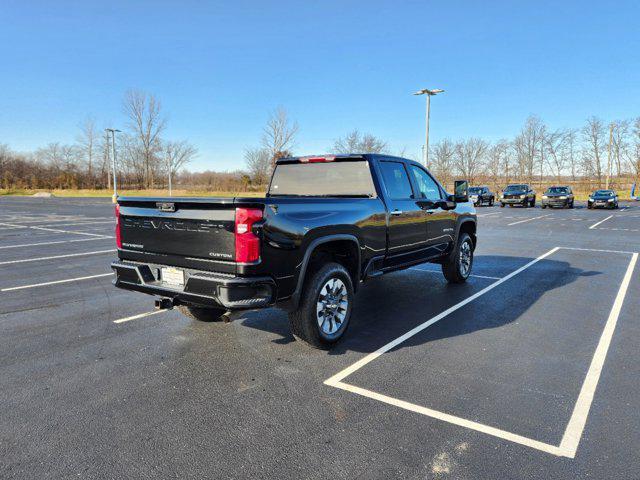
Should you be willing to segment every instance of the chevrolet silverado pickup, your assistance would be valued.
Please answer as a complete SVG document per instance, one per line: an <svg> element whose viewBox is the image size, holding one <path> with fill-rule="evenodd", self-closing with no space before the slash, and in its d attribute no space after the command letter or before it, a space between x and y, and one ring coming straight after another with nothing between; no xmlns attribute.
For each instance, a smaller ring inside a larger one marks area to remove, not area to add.
<svg viewBox="0 0 640 480"><path fill-rule="evenodd" d="M116 206L116 240L119 258L111 265L116 274L115 287L155 295L157 308L178 308L186 315L196 320L211 321L236 310L248 310L275 306L288 312L291 329L295 337L319 348L329 347L343 337L351 318L355 293L368 279L426 262L440 264L445 278L452 283L464 283L471 273L476 242L476 213L468 199L467 182L457 181L454 194L450 195L420 163L379 153L286 158L276 163L266 196L261 198L168 198L120 197Z"/></svg>

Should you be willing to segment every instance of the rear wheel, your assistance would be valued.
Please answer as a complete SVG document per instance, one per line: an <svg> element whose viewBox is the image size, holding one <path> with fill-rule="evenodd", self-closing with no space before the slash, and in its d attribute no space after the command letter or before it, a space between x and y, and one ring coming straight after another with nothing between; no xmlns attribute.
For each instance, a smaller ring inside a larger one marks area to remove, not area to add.
<svg viewBox="0 0 640 480"><path fill-rule="evenodd" d="M292 333L296 338L305 342L316 348L327 348L339 341L346 331L349 324L352 309L354 294L353 286L351 278L345 267L337 263L331 262L323 266L306 279L299 306L296 311L289 313L289 320Z"/></svg>
<svg viewBox="0 0 640 480"><path fill-rule="evenodd" d="M473 252L474 250L472 238L466 233L461 233L456 247L447 258L442 265L442 270L445 277L449 283L464 283L470 275L473 263Z"/></svg>
<svg viewBox="0 0 640 480"><path fill-rule="evenodd" d="M225 312L227 311L221 308L220 309L211 307L199 307L181 305L177 307L180 312L184 315L192 319L204 322L220 321L222 316Z"/></svg>

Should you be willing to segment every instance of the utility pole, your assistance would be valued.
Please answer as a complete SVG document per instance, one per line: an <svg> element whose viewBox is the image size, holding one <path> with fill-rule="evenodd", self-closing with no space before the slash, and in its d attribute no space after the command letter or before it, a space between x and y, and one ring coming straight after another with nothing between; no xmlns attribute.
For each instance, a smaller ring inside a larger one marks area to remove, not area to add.
<svg viewBox="0 0 640 480"><path fill-rule="evenodd" d="M118 196L117 191L117 186L116 163L116 157L115 132L122 132L117 129L107 128L106 131L111 133L112 141L112 157L113 179L113 186L114 192L112 198L112 202L116 204Z"/></svg>
<svg viewBox="0 0 640 480"><path fill-rule="evenodd" d="M109 190L111 187L111 176L109 163L110 159L109 148L110 144L109 139L109 134L105 129L105 145L103 153L105 160L106 158L107 166L106 170L107 176L107 189Z"/></svg>
<svg viewBox="0 0 640 480"><path fill-rule="evenodd" d="M430 100L431 96L439 94L445 91L441 89L422 89L422 90L415 92L414 95L426 95L426 121L425 144L423 150L423 162L425 167L428 168L429 146L429 135L430 113Z"/></svg>
<svg viewBox="0 0 640 480"><path fill-rule="evenodd" d="M612 164L611 160L611 153L613 138L613 132L614 124L613 121L610 125L610 131L608 149L608 158L607 165L606 180L605 189L609 190L609 186L611 173Z"/></svg>

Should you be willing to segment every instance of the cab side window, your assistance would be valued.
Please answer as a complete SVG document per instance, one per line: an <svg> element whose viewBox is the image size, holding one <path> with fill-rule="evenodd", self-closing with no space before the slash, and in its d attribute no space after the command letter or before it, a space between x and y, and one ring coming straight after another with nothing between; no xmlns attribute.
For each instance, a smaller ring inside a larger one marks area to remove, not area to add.
<svg viewBox="0 0 640 480"><path fill-rule="evenodd" d="M381 172L386 190L390 198L395 199L408 199L413 198L413 193L407 173L403 164L399 162L383 161L380 164Z"/></svg>
<svg viewBox="0 0 640 480"><path fill-rule="evenodd" d="M412 165L410 168L413 176L418 187L418 198L421 198L435 201L441 199L440 189L435 181L427 172L420 168Z"/></svg>

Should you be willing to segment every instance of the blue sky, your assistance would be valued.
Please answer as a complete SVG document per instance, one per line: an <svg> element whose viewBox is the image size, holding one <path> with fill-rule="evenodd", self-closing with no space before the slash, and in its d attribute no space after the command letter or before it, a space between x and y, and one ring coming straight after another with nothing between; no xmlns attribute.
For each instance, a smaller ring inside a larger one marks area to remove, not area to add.
<svg viewBox="0 0 640 480"><path fill-rule="evenodd" d="M200 150L192 169L232 170L243 167L243 150L259 143L262 128L271 110L283 105L300 126L295 153L327 152L335 139L355 128L387 139L394 154L405 148L408 154L418 156L424 133L424 99L410 94L421 87L444 88L447 92L432 101L431 141L469 136L496 139L513 135L532 112L540 116L552 127L579 126L593 113L607 120L640 116L640 2L540 1L415 2L337 1L311 2L79 1L1 1L0 8L0 142L24 152L53 141L74 142L80 121L91 115L102 126L124 126L121 103L124 92L131 87L157 94L168 117L167 138L188 140Z"/></svg>

